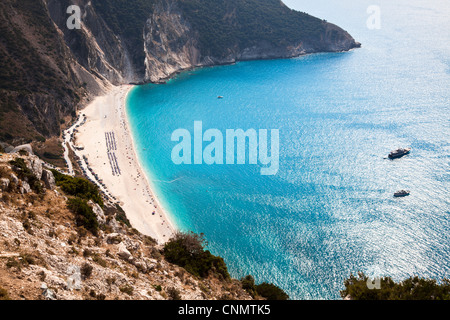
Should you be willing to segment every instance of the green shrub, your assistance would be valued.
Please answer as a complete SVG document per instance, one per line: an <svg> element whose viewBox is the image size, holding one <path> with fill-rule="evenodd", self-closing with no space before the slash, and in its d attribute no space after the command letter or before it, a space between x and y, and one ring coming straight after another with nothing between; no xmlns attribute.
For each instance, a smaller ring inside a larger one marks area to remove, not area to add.
<svg viewBox="0 0 450 320"><path fill-rule="evenodd" d="M241 280L242 288L245 290L253 297L256 295L256 287L254 278L250 275L249 275L242 279Z"/></svg>
<svg viewBox="0 0 450 320"><path fill-rule="evenodd" d="M89 279L92 274L93 268L90 264L86 263L85 263L81 266L80 271L81 275L83 278L84 279Z"/></svg>
<svg viewBox="0 0 450 320"><path fill-rule="evenodd" d="M103 201L99 191L98 187L86 179L68 176L61 173L56 170L52 170L57 185L66 193L70 195L75 196L79 198L87 200L91 200L97 203L103 207Z"/></svg>
<svg viewBox="0 0 450 320"><path fill-rule="evenodd" d="M101 266L105 268L107 267L107 261L102 258L99 254L94 254L92 259L93 259L94 262Z"/></svg>
<svg viewBox="0 0 450 320"><path fill-rule="evenodd" d="M268 300L288 300L289 296L280 288L273 284L270 284L265 282L261 284L256 286L256 291L260 296L265 298Z"/></svg>
<svg viewBox="0 0 450 320"><path fill-rule="evenodd" d="M161 292L162 291L162 287L159 285L155 285L154 287L157 292Z"/></svg>
<svg viewBox="0 0 450 320"><path fill-rule="evenodd" d="M175 288L171 287L167 289L167 293L169 297L170 300L181 300L181 296L180 291Z"/></svg>
<svg viewBox="0 0 450 320"><path fill-rule="evenodd" d="M6 289L0 287L0 301L3 300L10 300L9 294L8 293Z"/></svg>
<svg viewBox="0 0 450 320"><path fill-rule="evenodd" d="M205 242L203 235L199 235L192 233L176 233L174 237L167 242L164 248L164 255L168 261L186 269L189 273L203 278L208 276L210 272L226 279L230 278L228 271L223 258L211 254L209 250L204 250Z"/></svg>
<svg viewBox="0 0 450 320"><path fill-rule="evenodd" d="M42 143L46 142L46 138L40 135L39 135L35 137L35 140L39 142L43 142Z"/></svg>
<svg viewBox="0 0 450 320"><path fill-rule="evenodd" d="M352 300L450 300L450 280L445 279L440 283L433 279L425 279L417 277L411 277L398 283L392 280L390 277L380 278L380 289L373 289L371 290L367 284L369 279L364 273L359 273L357 278L352 274L345 282L345 290L341 291L341 295L343 298L350 296Z"/></svg>
<svg viewBox="0 0 450 320"><path fill-rule="evenodd" d="M86 200L77 197L67 200L68 207L76 216L76 222L78 227L83 227L90 231L95 235L97 234L99 226L96 216L92 209L88 204Z"/></svg>
<svg viewBox="0 0 450 320"><path fill-rule="evenodd" d="M10 257L9 259L8 257L8 260L6 264L6 266L9 270L11 268L15 268L19 270L21 269L21 265L19 261L14 258Z"/></svg>
<svg viewBox="0 0 450 320"><path fill-rule="evenodd" d="M56 160L61 159L63 158L59 155L52 153L48 152L44 152L43 157L49 159Z"/></svg>

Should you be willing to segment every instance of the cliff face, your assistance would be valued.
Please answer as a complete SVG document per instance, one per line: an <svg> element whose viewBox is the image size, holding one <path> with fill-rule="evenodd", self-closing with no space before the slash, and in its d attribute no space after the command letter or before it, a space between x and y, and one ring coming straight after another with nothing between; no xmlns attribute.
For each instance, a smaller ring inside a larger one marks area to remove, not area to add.
<svg viewBox="0 0 450 320"><path fill-rule="evenodd" d="M49 137L60 134L62 119L70 117L92 97L99 94L110 84L156 82L169 77L175 73L189 68L231 63L242 60L294 57L305 53L344 51L360 46L351 36L341 28L305 14L293 11L277 0L214 0L214 5L208 0L117 0L101 1L79 0L4 0L0 5L2 39L0 46L2 75L0 79L0 140L13 140L18 137L33 141L39 136ZM67 8L75 4L81 8L81 30L69 30L66 25L68 17Z"/></svg>
<svg viewBox="0 0 450 320"><path fill-rule="evenodd" d="M137 81L138 79L130 59L128 50L123 44L119 36L114 33L104 21L96 12L90 1L73 1L47 0L46 4L50 16L68 48L71 52L76 63L80 65L89 72L96 78L103 78L116 85L129 82ZM82 8L82 26L81 30L71 30L67 28L66 23L69 16L66 12L67 8L72 4L76 4Z"/></svg>
<svg viewBox="0 0 450 320"><path fill-rule="evenodd" d="M197 35L188 21L184 18L182 13L175 1L161 1L155 5L153 15L145 22L144 34L145 65L146 69L144 81L156 82L162 79L167 78L177 71L201 65L201 54L198 48L198 44Z"/></svg>
<svg viewBox="0 0 450 320"><path fill-rule="evenodd" d="M187 5L195 1L183 0L161 0L156 3L151 17L147 20L144 30L144 48L146 55L145 65L146 69L144 81L156 82L169 77L176 72L190 68L234 63L238 61L262 59L289 58L309 53L320 52L333 52L346 51L361 46L348 33L337 26L306 15L302 16L295 16L301 14L289 9L280 1L264 0L260 3L276 3L279 16L285 14L300 19L310 19L315 26L314 36L310 36L305 32L299 38L286 32L281 35L282 41L261 35L257 36L248 36L254 31L249 27L240 25L241 21L245 19L243 8L239 7L242 1L229 1L220 8L213 7L214 12L191 10ZM278 27L279 21L272 21L268 20L265 25L261 26L262 21L256 21L252 24L257 28L271 30ZM204 44L204 33L221 42L215 51ZM212 31L203 29L204 25L214 25L214 21L219 21L221 29L217 29ZM207 8L208 2L201 0L194 3L200 8ZM224 33L238 35L234 37L225 37ZM196 28L200 19L203 23L200 28ZM212 21L204 20L205 16ZM244 37L239 35L244 33Z"/></svg>

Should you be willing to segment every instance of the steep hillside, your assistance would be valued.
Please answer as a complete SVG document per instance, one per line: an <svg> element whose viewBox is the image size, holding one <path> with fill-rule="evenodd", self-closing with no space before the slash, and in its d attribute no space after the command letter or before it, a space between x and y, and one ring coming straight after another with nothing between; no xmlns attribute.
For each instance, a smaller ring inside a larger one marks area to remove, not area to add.
<svg viewBox="0 0 450 320"><path fill-rule="evenodd" d="M109 84L156 82L163 80L182 70L197 67L231 63L242 60L292 57L312 52L349 50L359 45L348 33L336 26L306 14L291 10L278 0L111 0L107 1L91 0L5 0L0 3L0 69L0 141L20 143L40 140L45 151L44 140L60 134L62 128L91 97L99 94ZM69 30L66 25L68 17L67 8L74 4L81 8L82 30Z"/></svg>
<svg viewBox="0 0 450 320"><path fill-rule="evenodd" d="M48 169L48 165L35 156L22 153L0 155L0 299L29 300L114 300L136 300L191 299L198 300L233 299L248 300L253 298L243 287L241 281L229 277L222 259L202 252L209 257L209 261L202 261L200 266L209 272L197 275L187 266L176 265L176 256L166 248L159 245L151 238L143 235L131 227L122 212L108 204L103 204L88 181L64 176ZM225 270L221 273L208 264L218 261ZM177 246L177 254L184 250ZM95 199L103 205L96 204Z"/></svg>

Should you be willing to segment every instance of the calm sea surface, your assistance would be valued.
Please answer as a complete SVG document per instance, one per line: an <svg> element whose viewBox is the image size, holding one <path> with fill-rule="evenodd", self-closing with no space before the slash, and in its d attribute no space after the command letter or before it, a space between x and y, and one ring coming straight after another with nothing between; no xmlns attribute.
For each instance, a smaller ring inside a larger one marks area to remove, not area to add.
<svg viewBox="0 0 450 320"><path fill-rule="evenodd" d="M128 97L128 113L141 162L161 199L179 228L205 234L210 251L224 258L233 277L239 278L252 273L258 282L268 281L279 285L294 299L339 299L344 279L352 273L362 271L371 276L390 276L398 280L414 275L437 278L450 277L450 4L446 1L378 1L381 11L381 30L371 30L366 27L367 9L372 1L320 1L286 1L290 6L328 20L348 30L364 47L351 52L312 55L286 60L243 62L230 66L209 68L183 73L166 85L148 85L136 87ZM261 176L259 165L174 165L171 159L172 148L177 144L170 139L174 130L184 128L193 133L194 121L202 121L204 130L216 127L225 134L225 129L280 129L280 169L275 176ZM412 147L411 155L395 161L384 159L396 147ZM392 194L399 189L411 190L411 197L395 199Z"/></svg>

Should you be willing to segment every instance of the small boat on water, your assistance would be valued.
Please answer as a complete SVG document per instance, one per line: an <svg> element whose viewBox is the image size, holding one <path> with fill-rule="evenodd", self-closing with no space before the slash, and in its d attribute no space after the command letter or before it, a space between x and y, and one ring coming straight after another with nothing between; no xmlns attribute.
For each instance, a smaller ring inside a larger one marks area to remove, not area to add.
<svg viewBox="0 0 450 320"><path fill-rule="evenodd" d="M398 192L394 193L394 197L405 197L410 195L410 191L402 190L400 191L396 191Z"/></svg>
<svg viewBox="0 0 450 320"><path fill-rule="evenodd" d="M223 99L225 97L222 96L218 96L218 99Z"/></svg>
<svg viewBox="0 0 450 320"><path fill-rule="evenodd" d="M410 153L412 149L410 148L401 148L393 151L388 155L389 159L393 159L400 158Z"/></svg>

